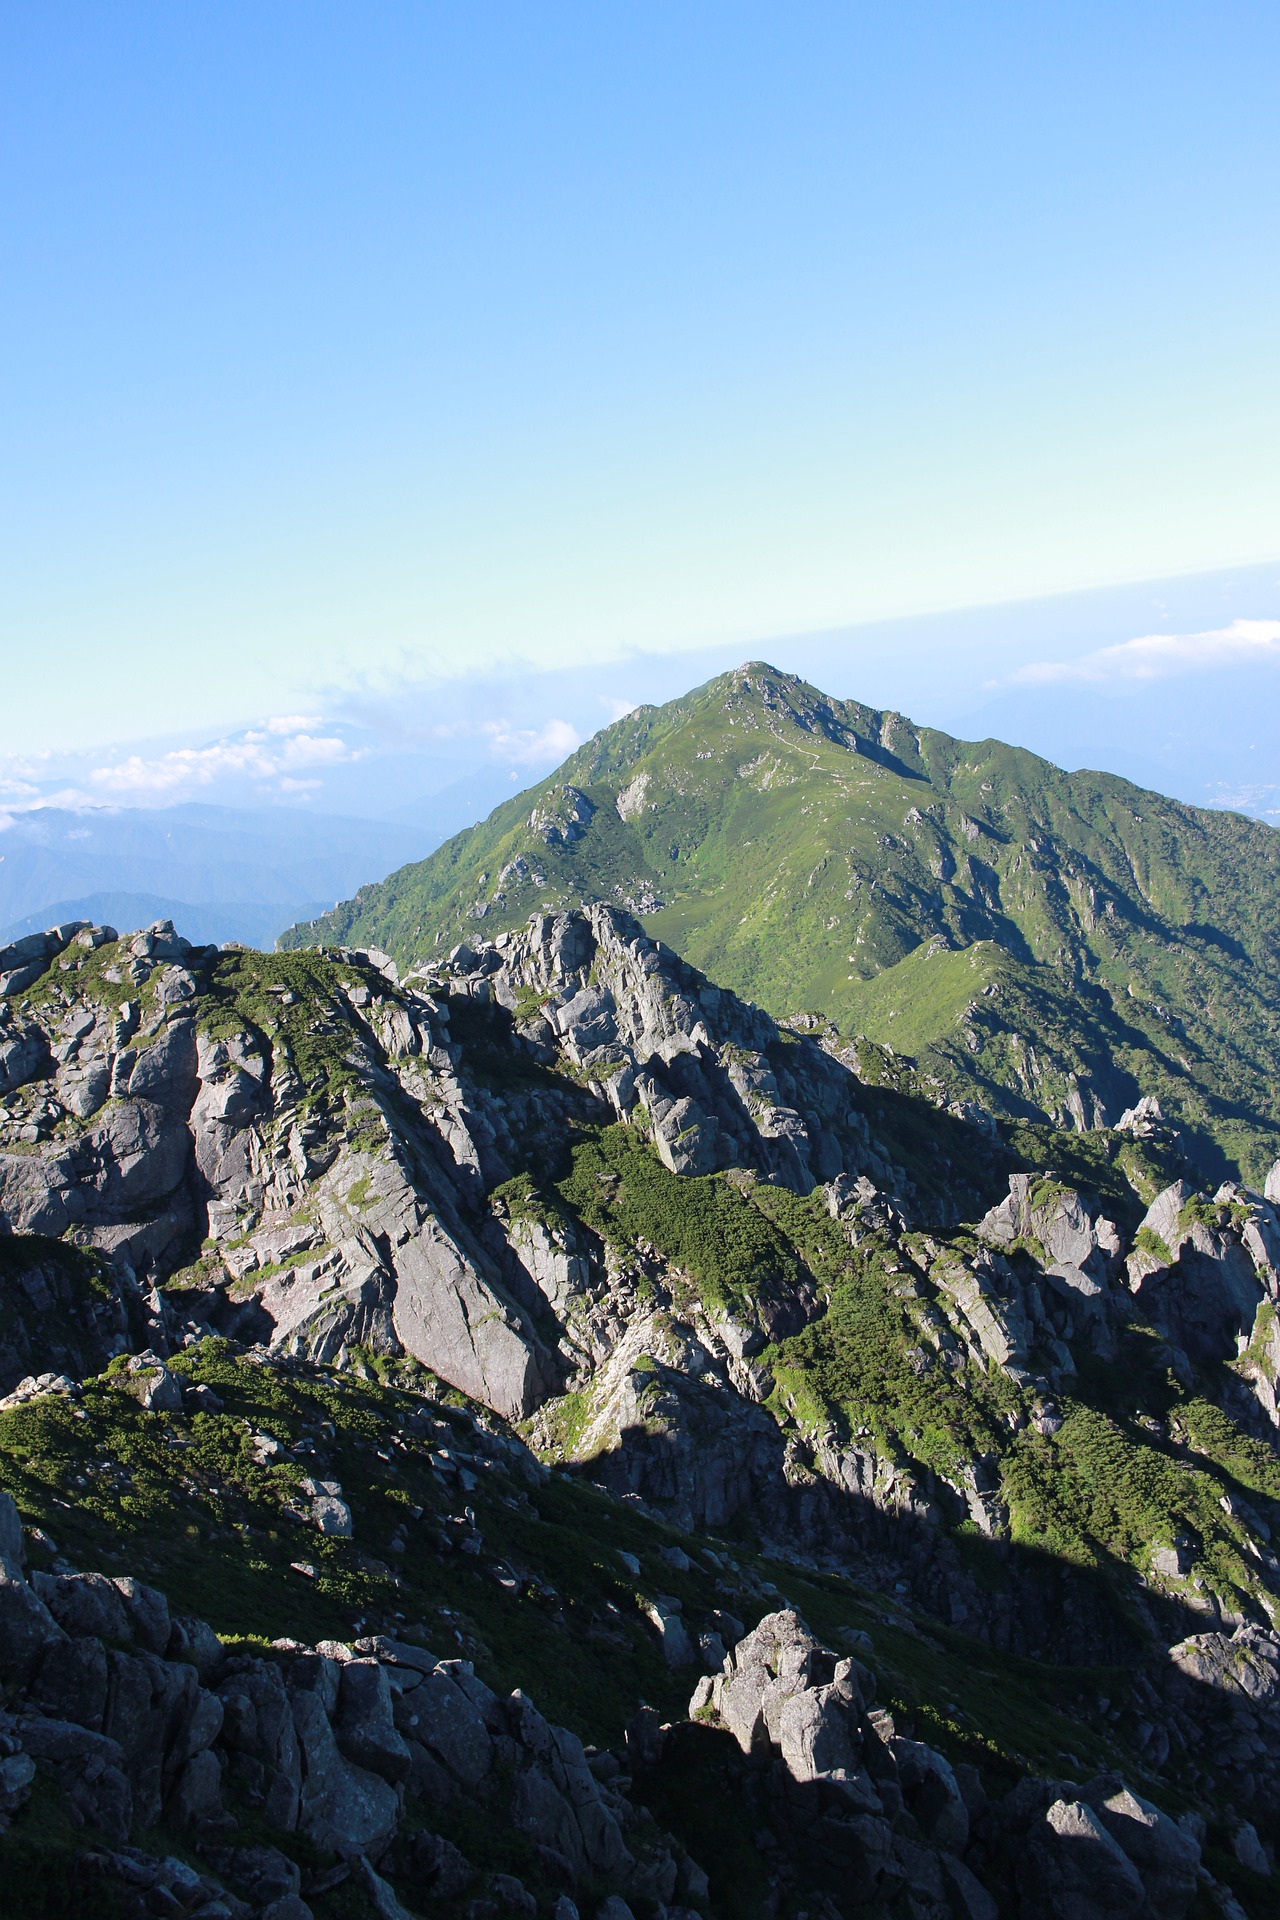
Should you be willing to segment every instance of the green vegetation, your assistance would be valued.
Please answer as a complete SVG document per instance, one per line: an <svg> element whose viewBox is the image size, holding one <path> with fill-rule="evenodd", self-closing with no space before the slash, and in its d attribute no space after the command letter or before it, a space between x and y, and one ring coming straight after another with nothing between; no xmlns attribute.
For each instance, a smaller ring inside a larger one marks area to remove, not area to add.
<svg viewBox="0 0 1280 1920"><path fill-rule="evenodd" d="M578 1140L572 1148L570 1172L556 1184L562 1200L585 1225L624 1250L638 1244L652 1246L665 1260L690 1275L706 1305L720 1309L745 1301L767 1284L788 1292L800 1277L801 1267L794 1250L764 1212L732 1182L721 1175L692 1178L669 1173L652 1148L627 1126L605 1128Z"/></svg>
<svg viewBox="0 0 1280 1920"><path fill-rule="evenodd" d="M1141 1567L1153 1549L1171 1544L1179 1532L1195 1540L1215 1591L1228 1600L1246 1597L1252 1586L1241 1547L1243 1529L1224 1523L1217 1484L1209 1477L1170 1458L1164 1450L1140 1440L1102 1412L1076 1402L1066 1402L1064 1426L1050 1440L1029 1432L1020 1435L1005 1464L1004 1478L1014 1520L1015 1538L1078 1564L1101 1565L1107 1557L1118 1564Z"/></svg>
<svg viewBox="0 0 1280 1920"><path fill-rule="evenodd" d="M592 1488L553 1476L528 1504L502 1475L487 1473L466 1499L518 1578L511 1593L470 1556L438 1551L437 1536L451 1504L431 1458L439 1444L468 1456L474 1430L439 1401L424 1409L444 1430L423 1429L424 1401L402 1385L318 1369L251 1365L213 1339L172 1362L189 1380L211 1386L224 1402L223 1412L168 1416L147 1411L127 1392L123 1373L88 1383L79 1402L48 1398L0 1414L0 1484L16 1499L26 1524L41 1526L78 1565L144 1577L168 1593L175 1611L199 1613L224 1637L259 1646L282 1634L315 1639L414 1623L442 1654L463 1649L494 1684L526 1686L544 1710L590 1737L616 1740L640 1696L678 1712L688 1683L668 1673L612 1547L651 1554L668 1532L617 1507ZM306 1473L339 1480L356 1522L351 1541L323 1536L310 1525L298 1482ZM692 1583L705 1608L716 1604L706 1575ZM280 1443L275 1456L254 1445L261 1433ZM408 1535L402 1555L392 1544L402 1528ZM296 1572L295 1561L314 1567L314 1579Z"/></svg>
<svg viewBox="0 0 1280 1920"><path fill-rule="evenodd" d="M217 956L200 997L199 1024L212 1038L227 1038L247 1032L259 1039L269 1058L283 1057L301 1081L301 1109L340 1100L349 1090L354 1096L360 1089L359 1077L350 1059L352 1014L342 987L364 982L358 968L317 952L266 955L248 950L233 950Z"/></svg>
<svg viewBox="0 0 1280 1920"><path fill-rule="evenodd" d="M843 1277L829 1289L827 1313L798 1335L779 1344L770 1354L779 1405L809 1429L871 1434L879 1451L891 1460L909 1460L947 1476L956 1474L966 1460L996 1451L1002 1446L1000 1413L1019 1404L1017 1392L1003 1374L970 1368L957 1374L936 1363L931 1349L921 1347L921 1327L910 1311L914 1295L902 1293L896 1255L873 1244L843 1256ZM928 1363L912 1365L912 1357L925 1354Z"/></svg>
<svg viewBox="0 0 1280 1920"><path fill-rule="evenodd" d="M1141 1224L1135 1236L1135 1247L1167 1266L1173 1264L1173 1254L1163 1239L1149 1226Z"/></svg>
<svg viewBox="0 0 1280 1920"><path fill-rule="evenodd" d="M2 1235L0 1239L0 1334L4 1331L4 1315L10 1305L12 1285L34 1267L51 1270L64 1282L75 1305L90 1307L97 1302L116 1298L105 1257L91 1249L37 1235Z"/></svg>
<svg viewBox="0 0 1280 1920"><path fill-rule="evenodd" d="M528 1022L534 1019L547 1003L549 996L527 986L522 985L516 989L516 1005L513 1017L517 1024Z"/></svg>
<svg viewBox="0 0 1280 1920"><path fill-rule="evenodd" d="M1192 1195L1180 1208L1178 1225L1186 1231L1198 1223L1212 1231L1221 1231L1233 1225L1242 1227L1249 1219L1249 1207L1242 1203L1219 1203Z"/></svg>
<svg viewBox="0 0 1280 1920"><path fill-rule="evenodd" d="M1242 1490L1280 1504L1280 1464L1274 1447L1244 1432L1221 1408L1200 1396L1184 1401L1177 1409L1177 1417L1191 1449L1212 1462Z"/></svg>
<svg viewBox="0 0 1280 1920"><path fill-rule="evenodd" d="M519 924L545 903L661 898L645 924L705 972L784 1018L812 1008L837 1025L1011 1119L1097 1125L1099 1099L1112 1120L1139 1092L1153 1093L1186 1128L1208 1172L1235 1166L1257 1182L1280 1146L1280 1091L1267 1067L1280 1038L1280 841L1270 829L1232 814L1192 809L1103 774L1064 773L1032 755L996 742L965 743L853 702L833 701L792 677L753 663L659 709L642 709L596 735L553 776L439 850L284 939L291 949L319 940L377 941L407 964L478 931L472 909L483 903L485 935ZM562 810L566 784L586 794L596 811L574 841L547 845L530 819Z"/></svg>
<svg viewBox="0 0 1280 1920"><path fill-rule="evenodd" d="M568 1215L558 1201L550 1199L540 1190L529 1172L524 1172L495 1188L491 1196L491 1203L497 1211L504 1211L513 1226L523 1220L534 1221L553 1234L564 1227Z"/></svg>
<svg viewBox="0 0 1280 1920"><path fill-rule="evenodd" d="M787 1228L810 1270L821 1277L828 1311L798 1335L778 1343L764 1355L774 1375L774 1412L812 1434L863 1435L882 1458L924 1477L935 1473L957 1490L968 1462L997 1461L1014 1544L1105 1576L1110 1605L1128 1613L1131 1575L1148 1571L1151 1554L1183 1534L1196 1544L1199 1570L1228 1607L1255 1606L1258 1587L1249 1559L1249 1526L1224 1503L1224 1483L1271 1499L1280 1497L1280 1471L1273 1447L1252 1437L1214 1403L1170 1388L1137 1328L1122 1361L1087 1366L1076 1394L1062 1396L1063 1424L1050 1436L1036 1431L1034 1395L1018 1387L1003 1369L968 1359L948 1361L934 1343L945 1322L945 1295L937 1284L954 1254L930 1242L917 1248L920 1266L906 1271L900 1251L873 1236L852 1251L815 1203L775 1189L760 1188L756 1202ZM1188 1461L1177 1438L1158 1439L1134 1420L1135 1409L1155 1409L1218 1473ZM988 1584L1004 1578L984 1547L973 1568Z"/></svg>
<svg viewBox="0 0 1280 1920"><path fill-rule="evenodd" d="M32 1371L65 1370L80 1374L102 1364L104 1356L103 1335L97 1316L100 1309L117 1298L107 1261L93 1250L39 1236L7 1235L0 1237L0 1342L14 1354L30 1354Z"/></svg>

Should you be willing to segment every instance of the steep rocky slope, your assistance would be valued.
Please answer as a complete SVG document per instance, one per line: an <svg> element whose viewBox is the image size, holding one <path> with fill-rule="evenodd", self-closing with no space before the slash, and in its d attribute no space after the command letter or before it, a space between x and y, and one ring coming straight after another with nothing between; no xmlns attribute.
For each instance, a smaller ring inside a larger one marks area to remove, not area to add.
<svg viewBox="0 0 1280 1920"><path fill-rule="evenodd" d="M1207 1191L1149 1109L1117 1131L1001 1134L871 1079L829 1024L783 1027L655 942L626 911L597 907L535 918L403 980L380 953L192 951L165 925L121 941L107 929L64 927L5 955L0 1045L0 1476L29 1531L2 1520L6 1850L28 1911L355 1913L846 1914L1168 1914L1270 1911L1268 1835L1280 1813L1280 1466L1276 1453L1280 1220L1270 1194L1229 1182Z"/></svg>
<svg viewBox="0 0 1280 1920"><path fill-rule="evenodd" d="M598 901L622 905L708 975L788 1020L807 1009L916 1060L961 1098L978 1099L991 1111L1087 1128L1114 1123L1146 1093L1200 1136L1203 1169L1261 1179L1280 1143L1274 1076L1280 955L1280 841L1271 829L1235 816L1190 808L1101 773L1067 773L1001 742L967 743L820 691L754 662L660 709L641 709L597 735L553 776L437 851L281 942L353 941L385 947L403 968L467 939L520 925L531 912Z"/></svg>

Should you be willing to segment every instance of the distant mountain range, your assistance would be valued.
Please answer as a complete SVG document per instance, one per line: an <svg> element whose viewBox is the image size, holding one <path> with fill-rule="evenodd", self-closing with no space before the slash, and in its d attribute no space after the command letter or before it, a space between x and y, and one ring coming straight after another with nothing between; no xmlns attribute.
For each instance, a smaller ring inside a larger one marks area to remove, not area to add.
<svg viewBox="0 0 1280 1920"><path fill-rule="evenodd" d="M0 938L13 938L63 920L82 918L132 928L170 917L191 940L229 940L269 947L283 927L350 891L361 879L429 850L440 839L427 820L420 826L310 813L302 809L266 808L255 810L188 804L166 809L37 809L17 815L0 835Z"/></svg>
<svg viewBox="0 0 1280 1920"><path fill-rule="evenodd" d="M754 662L659 708L641 708L596 735L554 774L425 858L283 937L282 944L378 944L404 964L521 923L534 911L600 900L627 907L690 962L784 1020L815 1016L912 1062L924 1077L999 1114L1090 1129L1115 1123L1142 1094L1153 1094L1195 1143L1209 1170L1234 1165L1259 1180L1280 1145L1280 1099L1272 1066L1280 1039L1280 840L1272 829L1231 813L1192 808L1103 773L1070 773L999 741L966 743L857 702L833 700L794 676Z"/></svg>

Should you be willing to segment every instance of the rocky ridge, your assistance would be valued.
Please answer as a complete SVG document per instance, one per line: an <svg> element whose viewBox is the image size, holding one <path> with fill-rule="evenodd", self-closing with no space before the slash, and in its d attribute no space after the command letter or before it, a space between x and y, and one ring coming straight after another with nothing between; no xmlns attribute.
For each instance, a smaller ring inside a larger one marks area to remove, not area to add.
<svg viewBox="0 0 1280 1920"><path fill-rule="evenodd" d="M434 1395L449 1387L520 1427L535 1450L693 1536L746 1528L781 1565L859 1582L987 1651L1089 1667L1135 1663L1131 1731L1148 1793L1166 1787L1263 1828L1276 1816L1276 1639L1275 1312L1280 1225L1270 1196L1229 1181L1204 1194L1135 1130L1111 1137L1102 1193L1008 1166L987 1128L950 1122L967 1155L950 1182L880 1129L884 1108L830 1028L784 1029L662 948L623 910L547 914L405 980L376 952L262 956L191 949L164 925L119 942L109 929L59 928L31 956L11 955L0 1055L0 1247L5 1288L1 1381L13 1418L64 1402L101 1366L157 1421L200 1410L174 1369L182 1355L228 1339L266 1368L396 1369ZM905 1878L898 1841L862 1841L872 1898L958 1913L1004 1841L950 1851L911 1813L933 1859ZM1105 1809L1121 1788L1079 1781L1034 1811L1039 1852L1081 1858L1112 1841L1141 1880ZM726 1657L714 1622L692 1638L671 1595L649 1590L640 1614L668 1662ZM342 1482L319 1468L297 1483L307 1523L339 1541L352 1531ZM1030 1896L992 1866L1003 1911ZM869 1741L862 1696L845 1747ZM724 1687L694 1712L720 1719ZM742 1753L772 1765L755 1735Z"/></svg>

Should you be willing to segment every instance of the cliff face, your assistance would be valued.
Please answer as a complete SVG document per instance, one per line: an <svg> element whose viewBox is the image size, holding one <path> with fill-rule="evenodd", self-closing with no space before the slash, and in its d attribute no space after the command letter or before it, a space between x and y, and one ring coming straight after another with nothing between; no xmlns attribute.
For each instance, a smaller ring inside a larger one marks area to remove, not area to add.
<svg viewBox="0 0 1280 1920"><path fill-rule="evenodd" d="M1030 1166L989 1125L865 1079L866 1056L821 1020L785 1027L661 946L629 912L603 905L543 915L401 978L385 954L342 949L273 955L189 948L165 925L121 941L108 929L60 928L9 961L0 1024L0 1471L43 1540L65 1535L60 1472L31 1470L46 1441L74 1460L78 1419L112 1469L74 1560L36 1543L51 1579L81 1580L80 1556L132 1542L139 1460L197 1516L142 1572L171 1584L214 1550L237 1501L270 1640L292 1639L290 1584L313 1583L316 1622L257 1685L321 1698L311 1737L362 1767L344 1689L396 1702L440 1663L351 1649L375 1630L391 1641L434 1591L485 1617L474 1641L487 1686L522 1684L520 1605L544 1591L563 1609L561 1665L585 1630L627 1680L603 1753L663 1674L677 1674L673 1724L702 1665L689 1729L648 1741L642 1721L617 1766L651 1778L654 1845L676 1864L642 1885L561 1839L550 1791L581 1809L534 1736L523 1813L494 1787L494 1817L572 1861L565 1900L602 1875L635 1909L734 1911L679 1861L699 1848L673 1811L680 1768L711 1766L717 1793L773 1830L792 1804L823 1841L762 1856L764 1884L867 1911L1040 1912L1019 1850L1070 1892L1104 1858L1131 1911L1176 1911L1197 1864L1144 1795L1195 1801L1219 1838L1276 1818L1280 1472L1276 1457L1280 1221L1270 1195L1228 1181L1205 1193L1151 1102L1115 1130L1045 1137L1052 1161ZM187 1753L147 1801L133 1778L123 1822L177 1820L212 1846L243 1747L212 1734L203 1813L180 1798ZM520 1493L459 1462L432 1406L468 1402L502 1473L521 1472L540 1507L564 1484L560 1545L528 1527ZM34 1649L113 1633L61 1620L43 1570L12 1602ZM380 1876L419 1774L372 1765L398 1812L348 1849ZM395 1845L402 1899L444 1912L484 1864L453 1825L465 1879L444 1893ZM603 1549L623 1588L600 1590L576 1621L611 1513L647 1528L641 1554ZM830 1644L870 1622L887 1711ZM992 1698L1061 1673L1033 1739ZM480 1705L489 1740L527 1745L520 1707ZM730 1656L787 1579L787 1623ZM400 1521L368 1563L366 1501ZM367 1411L344 1397L303 1408L328 1382L366 1381ZM995 1687L960 1710L975 1662ZM343 1847L295 1811L293 1825L330 1853ZM245 1633L232 1585L217 1631ZM56 1774L50 1733L21 1746ZM943 1750L979 1770L964 1790ZM38 1689L20 1712L51 1717Z"/></svg>

